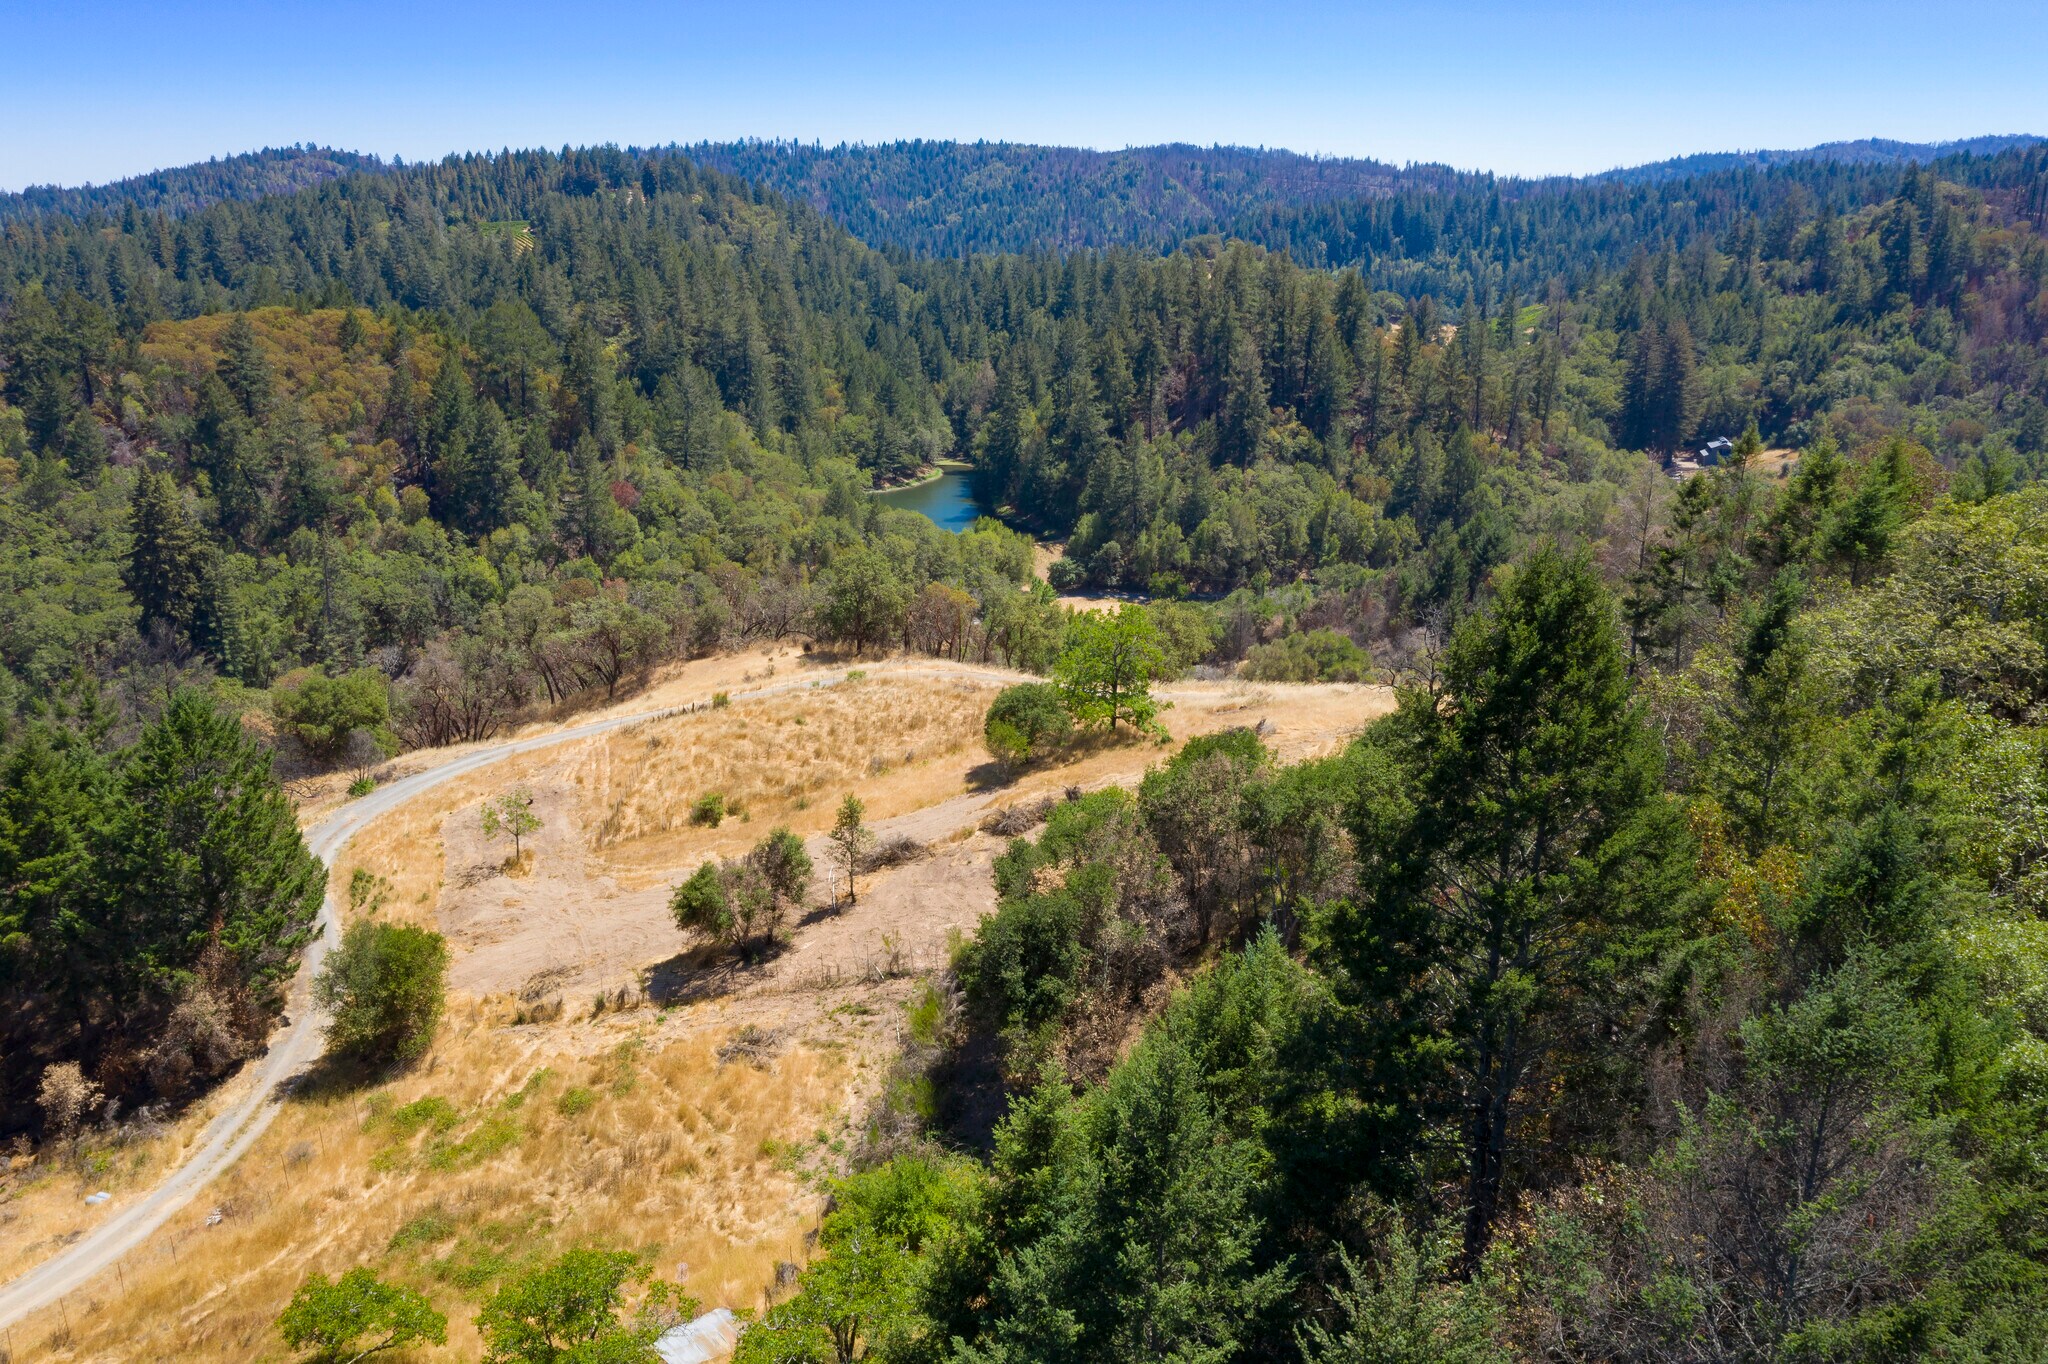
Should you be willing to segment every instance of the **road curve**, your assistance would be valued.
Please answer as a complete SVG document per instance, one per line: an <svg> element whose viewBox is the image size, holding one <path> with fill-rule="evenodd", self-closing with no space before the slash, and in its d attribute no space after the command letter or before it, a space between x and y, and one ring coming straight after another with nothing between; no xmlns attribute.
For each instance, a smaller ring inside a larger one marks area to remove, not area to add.
<svg viewBox="0 0 2048 1364"><path fill-rule="evenodd" d="M346 889L330 885L315 939L307 946L289 998L287 1023L255 1064L254 1084L205 1126L197 1150L144 1196L127 1205L65 1249L0 1286L0 1328L48 1306L112 1267L232 1164L260 1137L279 1110L273 1101L281 1084L313 1062L321 1046L322 1026L311 999L311 980L340 935L336 908ZM478 747L446 762L395 781L349 803L304 832L309 849L330 867L342 847L368 824L425 791L512 756L699 709L702 701L650 711L610 717L537 736ZM932 678L1014 681L1026 676L1003 669L970 666L939 669L882 667L869 669L870 674L905 671ZM733 693L733 700L752 699L843 681L843 670Z"/></svg>

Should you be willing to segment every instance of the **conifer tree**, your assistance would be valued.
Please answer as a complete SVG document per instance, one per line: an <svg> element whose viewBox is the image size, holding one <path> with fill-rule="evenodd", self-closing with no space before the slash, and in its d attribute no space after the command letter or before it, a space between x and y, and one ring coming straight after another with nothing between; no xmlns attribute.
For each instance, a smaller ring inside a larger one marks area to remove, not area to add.
<svg viewBox="0 0 2048 1364"><path fill-rule="evenodd" d="M1218 416L1218 453L1224 461L1249 467L1255 458L1270 419L1268 390L1257 350L1248 334L1235 328L1224 377L1222 406Z"/></svg>
<svg viewBox="0 0 2048 1364"><path fill-rule="evenodd" d="M1399 714L1413 777L1411 802L1384 833L1361 826L1361 845L1384 847L1365 874L1365 909L1338 914L1335 943L1352 980L1387 1007L1441 1035L1452 1047L1431 1101L1455 1105L1465 1177L1465 1261L1475 1269L1491 1240L1521 1162L1519 1115L1537 1086L1552 1082L1559 1053L1584 1042L1590 1020L1621 1001L1616 966L1651 949L1683 883L1682 831L1661 789L1662 753L1631 703L1610 601L1589 561L1544 547L1517 569L1489 616L1468 619L1445 656L1441 693L1411 693Z"/></svg>
<svg viewBox="0 0 2048 1364"><path fill-rule="evenodd" d="M217 366L218 374L239 405L243 416L252 420L260 419L267 414L272 398L273 378L270 366L246 312L237 312L220 336L221 356Z"/></svg>
<svg viewBox="0 0 2048 1364"><path fill-rule="evenodd" d="M141 613L139 624L145 630L158 621L178 630L190 629L202 593L204 550L198 531L186 514L181 496L168 473L149 471L138 478L130 505L131 543L122 578Z"/></svg>
<svg viewBox="0 0 2048 1364"><path fill-rule="evenodd" d="M1710 783L1729 813L1731 823L1752 857L1770 845L1789 842L1801 797L1802 765L1809 761L1820 710L1808 691L1806 645L1795 624L1804 586L1795 571L1780 572L1764 597L1745 615L1740 654L1727 709L1711 736Z"/></svg>

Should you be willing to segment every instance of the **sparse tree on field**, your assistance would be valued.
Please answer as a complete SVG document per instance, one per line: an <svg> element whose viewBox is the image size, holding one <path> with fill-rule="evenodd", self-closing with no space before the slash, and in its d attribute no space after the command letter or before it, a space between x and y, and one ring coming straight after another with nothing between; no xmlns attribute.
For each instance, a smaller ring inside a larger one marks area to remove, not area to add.
<svg viewBox="0 0 2048 1364"><path fill-rule="evenodd" d="M1070 712L1084 725L1107 721L1113 732L1121 720L1142 731L1151 726L1160 705L1150 696L1149 685L1164 670L1164 656L1149 614L1142 605L1123 603L1115 613L1081 612L1069 622L1066 646L1053 667L1054 676L1064 690Z"/></svg>
<svg viewBox="0 0 2048 1364"><path fill-rule="evenodd" d="M780 907L801 904L809 888L813 865L801 839L785 827L778 827L751 851L749 859L762 875Z"/></svg>
<svg viewBox="0 0 2048 1364"><path fill-rule="evenodd" d="M669 907L679 929L704 935L716 943L748 951L779 938L788 907L801 904L809 886L813 866L801 840L785 828L775 829L744 858L724 862L708 861L674 890Z"/></svg>
<svg viewBox="0 0 2048 1364"><path fill-rule="evenodd" d="M865 810L864 804L850 792L839 806L834 826L829 836L833 845L833 859L845 872L849 904L857 903L855 877L865 856L876 840L874 834L863 822Z"/></svg>
<svg viewBox="0 0 2048 1364"><path fill-rule="evenodd" d="M325 963L313 986L316 1000L333 1014L326 1037L330 1051L373 1063L417 1060L429 1047L443 1012L448 951L442 935L414 926L362 920L349 926L338 949Z"/></svg>
<svg viewBox="0 0 2048 1364"><path fill-rule="evenodd" d="M482 828L487 841L509 836L514 842L514 863L521 859L523 837L542 828L542 821L532 810L534 795L524 788L514 788L482 807Z"/></svg>

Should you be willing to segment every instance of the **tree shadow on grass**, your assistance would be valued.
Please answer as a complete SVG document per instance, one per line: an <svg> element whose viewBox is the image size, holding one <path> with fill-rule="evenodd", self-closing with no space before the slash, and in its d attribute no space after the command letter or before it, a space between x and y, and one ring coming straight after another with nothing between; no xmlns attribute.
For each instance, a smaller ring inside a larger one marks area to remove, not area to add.
<svg viewBox="0 0 2048 1364"><path fill-rule="evenodd" d="M279 1087L280 1099L295 1103L320 1104L342 1099L400 1078L414 1068L414 1062L374 1062L355 1056L324 1053L300 1071L284 1080Z"/></svg>
<svg viewBox="0 0 2048 1364"><path fill-rule="evenodd" d="M643 973L643 987L649 1000L659 1007L688 1004L725 996L765 978L771 963L786 949L784 944L771 942L744 952L716 945L696 946L649 967Z"/></svg>
<svg viewBox="0 0 2048 1364"><path fill-rule="evenodd" d="M1024 769L996 760L991 760L972 767L966 775L966 785L969 792L977 794L1009 787L1015 784Z"/></svg>

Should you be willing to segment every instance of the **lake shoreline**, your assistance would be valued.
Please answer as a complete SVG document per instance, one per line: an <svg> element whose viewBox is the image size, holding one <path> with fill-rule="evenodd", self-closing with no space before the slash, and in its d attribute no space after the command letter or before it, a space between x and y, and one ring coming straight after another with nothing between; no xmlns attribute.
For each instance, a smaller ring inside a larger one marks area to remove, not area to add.
<svg viewBox="0 0 2048 1364"><path fill-rule="evenodd" d="M938 460L919 473L917 477L905 482L875 485L866 490L870 495L905 491L930 484L943 478L946 474L971 471L975 466L969 462L950 458Z"/></svg>
<svg viewBox="0 0 2048 1364"><path fill-rule="evenodd" d="M973 495L972 465L955 464L938 469L935 473L916 482L874 491L883 506L922 515L942 529L956 534L966 530L985 513Z"/></svg>

